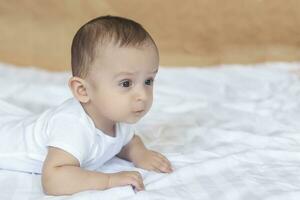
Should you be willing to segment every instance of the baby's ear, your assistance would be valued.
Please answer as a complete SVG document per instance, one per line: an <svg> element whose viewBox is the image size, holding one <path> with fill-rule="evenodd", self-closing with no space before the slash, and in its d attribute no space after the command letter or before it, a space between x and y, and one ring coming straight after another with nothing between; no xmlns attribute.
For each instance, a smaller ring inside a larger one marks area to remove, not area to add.
<svg viewBox="0 0 300 200"><path fill-rule="evenodd" d="M87 92L86 85L84 80L78 77L71 77L69 80L68 84L75 98L79 101L83 103L87 103L90 99Z"/></svg>

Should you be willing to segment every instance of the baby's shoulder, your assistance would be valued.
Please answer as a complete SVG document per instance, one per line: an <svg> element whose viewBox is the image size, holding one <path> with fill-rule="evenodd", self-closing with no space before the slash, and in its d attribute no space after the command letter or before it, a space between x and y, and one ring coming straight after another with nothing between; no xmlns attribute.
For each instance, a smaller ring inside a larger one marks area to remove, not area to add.
<svg viewBox="0 0 300 200"><path fill-rule="evenodd" d="M76 104L73 99L69 99L57 107L49 111L48 115L45 120L46 128L48 135L67 135L71 137L70 140L72 137L83 138L93 138L94 136L95 128L86 115L83 110L83 108L80 108L81 104L77 105Z"/></svg>
<svg viewBox="0 0 300 200"><path fill-rule="evenodd" d="M53 108L53 112L58 114L62 113L71 114L81 114L81 104L74 98L70 98L66 100L59 105L57 107Z"/></svg>
<svg viewBox="0 0 300 200"><path fill-rule="evenodd" d="M71 98L69 99L68 99L58 106L51 109L50 109L48 113L47 113L49 121L53 123L58 124L66 125L70 124L75 127L78 126L82 125L87 126L90 124L84 111L80 104L76 99L72 98Z"/></svg>

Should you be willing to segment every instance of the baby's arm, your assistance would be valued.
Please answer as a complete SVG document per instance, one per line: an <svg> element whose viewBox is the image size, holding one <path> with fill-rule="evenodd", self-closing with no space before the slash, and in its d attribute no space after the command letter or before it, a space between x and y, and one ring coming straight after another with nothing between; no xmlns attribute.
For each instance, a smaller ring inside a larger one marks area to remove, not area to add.
<svg viewBox="0 0 300 200"><path fill-rule="evenodd" d="M135 166L148 170L150 170L158 172L164 172L168 173L172 172L172 168L170 162L166 157L159 153L151 150L148 150L143 143L139 136L135 135L134 136L128 144L123 147L121 151L117 156L126 160L131 161L133 162Z"/></svg>
<svg viewBox="0 0 300 200"><path fill-rule="evenodd" d="M42 177L42 182L43 188L45 193L49 195L67 195L76 193L81 191L88 190L102 190L107 189L113 187L127 185L131 185L135 186L139 190L143 190L144 186L140 174L137 172L133 172L106 173L96 172L85 170L80 168L78 160L70 154L58 148L53 147L49 147L47 156L43 166Z"/></svg>

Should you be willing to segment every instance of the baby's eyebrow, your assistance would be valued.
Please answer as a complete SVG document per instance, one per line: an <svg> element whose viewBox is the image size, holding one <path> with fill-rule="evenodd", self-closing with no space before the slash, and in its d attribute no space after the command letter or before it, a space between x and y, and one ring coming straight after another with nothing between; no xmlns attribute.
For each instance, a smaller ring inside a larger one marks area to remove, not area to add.
<svg viewBox="0 0 300 200"><path fill-rule="evenodd" d="M117 73L114 77L117 77L123 75L133 75L136 73L132 72L121 72Z"/></svg>
<svg viewBox="0 0 300 200"><path fill-rule="evenodd" d="M120 72L118 73L113 77L116 78L123 75L133 75L137 73L138 72ZM150 73L156 74L158 71L158 69L154 69L156 70Z"/></svg>

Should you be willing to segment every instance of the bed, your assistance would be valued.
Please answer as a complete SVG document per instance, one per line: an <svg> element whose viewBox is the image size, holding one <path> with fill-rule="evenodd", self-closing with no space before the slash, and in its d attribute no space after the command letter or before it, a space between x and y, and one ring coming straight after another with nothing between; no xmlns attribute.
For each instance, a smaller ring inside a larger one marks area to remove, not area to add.
<svg viewBox="0 0 300 200"><path fill-rule="evenodd" d="M300 199L300 73L300 63L294 62L271 62L262 64L242 65L226 65L198 68L190 66L183 68L169 67L161 67L156 80L154 102L152 109L136 126L139 134L148 148L159 151L169 158L175 171L171 174L162 174L135 168L131 163L115 157L98 170L109 172L114 172L124 170L139 170L142 174L146 190L137 193L129 186L113 188L105 191L87 191L68 196L47 196L43 194L40 175L0 169L0 200L23 200L28 199L32 200L43 199L52 200L111 199L170 199L233 200L237 199L248 200L273 200L277 199L288 200ZM50 72L32 67L22 68L2 63L0 67L0 98L10 102L19 107L35 113L39 113L52 106L57 105L71 96L65 81L70 77L70 72Z"/></svg>

